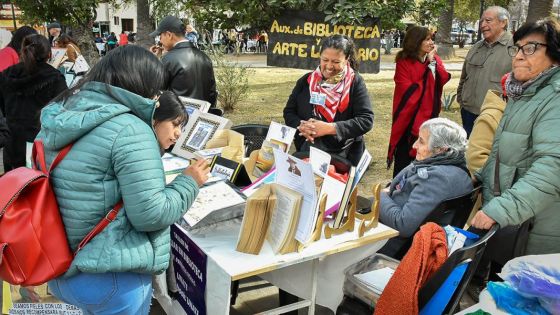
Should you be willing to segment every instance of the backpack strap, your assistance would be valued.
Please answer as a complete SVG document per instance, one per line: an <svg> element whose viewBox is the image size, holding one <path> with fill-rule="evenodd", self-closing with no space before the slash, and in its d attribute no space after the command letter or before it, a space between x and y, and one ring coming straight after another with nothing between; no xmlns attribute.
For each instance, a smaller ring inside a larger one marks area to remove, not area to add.
<svg viewBox="0 0 560 315"><path fill-rule="evenodd" d="M112 210L108 212L106 216L90 231L79 244L77 248L74 253L75 257L79 251L94 237L102 231L110 222L114 221L118 213L124 204L122 200L116 204Z"/></svg>
<svg viewBox="0 0 560 315"><path fill-rule="evenodd" d="M59 151L48 169L48 173L44 171L47 170L44 149L44 145L42 140L35 140L34 143L32 152L33 164L33 168L37 170L37 161L42 172L49 175L55 167L61 162L71 149L74 143L71 143ZM123 202L121 199L114 207L84 238L79 244L74 254L74 256L94 237L102 231L110 222L114 221L118 213L123 206Z"/></svg>
<svg viewBox="0 0 560 315"><path fill-rule="evenodd" d="M34 143L32 153L32 165L34 169L38 169L36 164L39 163L40 170L45 173L50 174L54 169L64 158L68 153L74 144L72 143L68 145L58 152L58 153L51 164L49 168L46 167L46 164L44 146L42 140L35 140Z"/></svg>

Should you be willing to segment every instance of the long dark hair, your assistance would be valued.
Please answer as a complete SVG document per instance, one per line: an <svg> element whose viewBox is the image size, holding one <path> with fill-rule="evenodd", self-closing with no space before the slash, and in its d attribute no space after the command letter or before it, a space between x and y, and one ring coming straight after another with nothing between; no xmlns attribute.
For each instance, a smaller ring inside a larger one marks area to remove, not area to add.
<svg viewBox="0 0 560 315"><path fill-rule="evenodd" d="M165 71L163 65L154 54L139 46L131 45L125 45L112 50L95 65L91 69L77 85L58 96L54 101L65 100L72 95L86 83L92 81L99 82L121 88L146 98L151 98L158 95L163 86L165 79Z"/></svg>
<svg viewBox="0 0 560 315"><path fill-rule="evenodd" d="M25 69L28 73L33 73L36 69L38 64L47 62L51 55L51 48L48 39L41 35L37 34L32 34L27 36L23 39L21 51L20 56L20 60L23 64Z"/></svg>
<svg viewBox="0 0 560 315"><path fill-rule="evenodd" d="M179 118L179 122L182 127L187 123L188 119L188 115L185 109L184 105L179 98L174 92L170 91L164 91L158 99L159 105L154 112L153 118L156 125L158 122L169 121L173 121Z"/></svg>
<svg viewBox="0 0 560 315"><path fill-rule="evenodd" d="M32 34L37 34L36 30L29 26L22 26L13 33L13 36L10 42L6 45L14 49L17 53L19 55L21 50L22 42L25 37Z"/></svg>
<svg viewBox="0 0 560 315"><path fill-rule="evenodd" d="M349 37L342 35L337 34L332 36L326 37L322 40L320 54L327 48L331 48L342 51L347 59L350 65L354 70L358 70L359 66L359 63L356 56L357 55L355 45L353 41Z"/></svg>
<svg viewBox="0 0 560 315"><path fill-rule="evenodd" d="M406 33L403 42L403 49L397 53L395 58L395 62L406 58L415 59L419 59L419 51L423 41L431 34L430 30L426 27L420 26L412 26Z"/></svg>
<svg viewBox="0 0 560 315"><path fill-rule="evenodd" d="M55 40L60 44L62 44L62 47L66 47L69 44L73 44L76 46L78 46L77 42L70 36L66 34L62 34Z"/></svg>
<svg viewBox="0 0 560 315"><path fill-rule="evenodd" d="M556 21L550 18L546 18L535 22L529 22L524 24L517 30L515 32L513 36L513 42L516 43L523 38L529 35L536 34L540 34L544 36L546 42L547 48L545 54L551 59L557 63L560 62L560 24Z"/></svg>

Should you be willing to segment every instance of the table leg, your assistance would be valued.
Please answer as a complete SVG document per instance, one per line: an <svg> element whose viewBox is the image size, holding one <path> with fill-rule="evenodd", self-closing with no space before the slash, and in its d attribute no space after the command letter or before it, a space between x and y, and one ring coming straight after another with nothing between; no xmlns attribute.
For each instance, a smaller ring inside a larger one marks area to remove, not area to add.
<svg viewBox="0 0 560 315"><path fill-rule="evenodd" d="M317 258L312 261L312 287L311 296L309 310L308 314L312 315L315 314L315 305L317 293L318 268L319 263L319 259Z"/></svg>

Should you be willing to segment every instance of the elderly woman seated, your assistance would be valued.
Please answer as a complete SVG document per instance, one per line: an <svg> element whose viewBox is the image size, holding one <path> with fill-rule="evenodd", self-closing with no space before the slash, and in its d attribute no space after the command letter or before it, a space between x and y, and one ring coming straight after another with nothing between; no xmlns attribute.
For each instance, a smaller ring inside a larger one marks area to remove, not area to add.
<svg viewBox="0 0 560 315"><path fill-rule="evenodd" d="M399 231L399 237L390 240L379 252L392 257L401 258L396 256L434 208L442 201L460 196L472 191L473 187L469 172L466 167L465 152L467 140L465 131L461 126L445 118L435 118L427 121L422 124L419 131L419 136L413 147L416 151L416 157L413 162L397 174L389 186L381 192L380 208L380 222Z"/></svg>

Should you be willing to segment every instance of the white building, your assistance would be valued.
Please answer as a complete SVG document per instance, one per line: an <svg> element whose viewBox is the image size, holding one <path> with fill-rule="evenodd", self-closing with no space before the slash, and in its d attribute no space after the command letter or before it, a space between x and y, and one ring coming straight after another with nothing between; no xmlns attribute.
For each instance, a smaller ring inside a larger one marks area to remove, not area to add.
<svg viewBox="0 0 560 315"><path fill-rule="evenodd" d="M121 2L116 8L108 3L100 3L97 8L97 18L94 24L94 32L103 35L113 32L118 35L123 31L133 32L137 32L137 12L136 1L132 1L128 3Z"/></svg>

